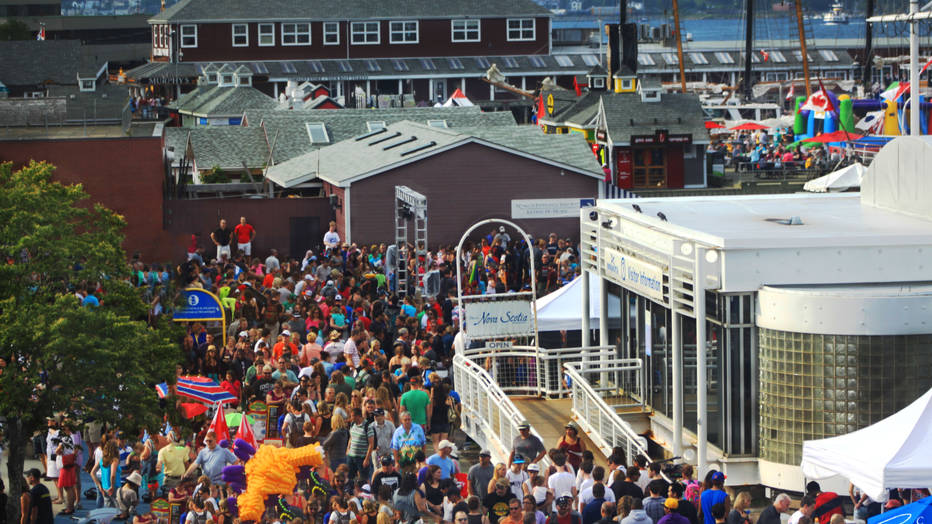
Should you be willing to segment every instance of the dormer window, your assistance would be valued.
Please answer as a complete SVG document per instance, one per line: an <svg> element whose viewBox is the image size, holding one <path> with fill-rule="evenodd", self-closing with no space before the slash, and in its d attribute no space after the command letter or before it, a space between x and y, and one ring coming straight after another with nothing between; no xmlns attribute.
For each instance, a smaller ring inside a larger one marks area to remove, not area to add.
<svg viewBox="0 0 932 524"><path fill-rule="evenodd" d="M237 85L242 86L249 86L251 83L251 77L247 76L237 76Z"/></svg>
<svg viewBox="0 0 932 524"><path fill-rule="evenodd" d="M641 92L641 98L643 102L659 102L661 99L661 91L658 89L643 89Z"/></svg>
<svg viewBox="0 0 932 524"><path fill-rule="evenodd" d="M217 84L218 82L218 77L217 73L207 73L207 77L206 75L208 85L209 84Z"/></svg>
<svg viewBox="0 0 932 524"><path fill-rule="evenodd" d="M91 92L95 91L96 87L96 82L92 79L79 79L79 90L82 92Z"/></svg>
<svg viewBox="0 0 932 524"><path fill-rule="evenodd" d="M605 89L605 81L604 77L594 77L590 79L591 88L596 89Z"/></svg>
<svg viewBox="0 0 932 524"><path fill-rule="evenodd" d="M220 81L219 85L223 87L232 86L234 85L234 75L231 73L224 73L220 75Z"/></svg>

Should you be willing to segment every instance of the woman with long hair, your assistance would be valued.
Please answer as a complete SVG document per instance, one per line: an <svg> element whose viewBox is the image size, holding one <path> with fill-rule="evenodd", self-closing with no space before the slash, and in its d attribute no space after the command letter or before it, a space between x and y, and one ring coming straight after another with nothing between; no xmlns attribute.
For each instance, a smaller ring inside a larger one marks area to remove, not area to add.
<svg viewBox="0 0 932 524"><path fill-rule="evenodd" d="M493 472L493 477L489 482L487 486L487 493L495 493L495 486L498 480L506 477L507 466L503 463L499 463L494 466Z"/></svg>
<svg viewBox="0 0 932 524"><path fill-rule="evenodd" d="M425 502L423 495L417 488L417 479L415 475L411 474L405 474L402 478L400 486L393 496L393 505L396 511L400 513L401 521L406 523L415 522L421 517L422 513L427 513Z"/></svg>
<svg viewBox="0 0 932 524"><path fill-rule="evenodd" d="M440 467L435 465L429 465L422 486L426 508L431 516L435 517L439 520L443 514L443 507L444 491L441 487L442 471Z"/></svg>
<svg viewBox="0 0 932 524"><path fill-rule="evenodd" d="M585 444L579 434L579 429L575 422L571 421L565 425L565 431L557 443L557 448L567 453L567 460L572 466L577 471L582 461L582 454L586 449Z"/></svg>
<svg viewBox="0 0 932 524"><path fill-rule="evenodd" d="M342 464L346 464L346 451L349 438L349 434L345 420L340 414L333 414L331 420L331 430L328 436L320 443L325 452L325 456L329 458L331 468L336 469Z"/></svg>
<svg viewBox="0 0 932 524"><path fill-rule="evenodd" d="M448 411L449 388L442 381L437 373L434 372L427 375L432 385L430 398L430 402L432 407L429 423L429 433L432 440L434 449L438 449L440 441L448 439L450 428L450 422Z"/></svg>
<svg viewBox="0 0 932 524"><path fill-rule="evenodd" d="M91 473L91 477L95 482L98 492L103 497L98 497L98 507L108 507L112 508L116 507L116 503L115 496L118 483L121 477L121 469L119 455L119 451L115 439L110 439L103 447L103 454L101 459L95 465ZM100 472L100 478L96 477L98 472Z"/></svg>

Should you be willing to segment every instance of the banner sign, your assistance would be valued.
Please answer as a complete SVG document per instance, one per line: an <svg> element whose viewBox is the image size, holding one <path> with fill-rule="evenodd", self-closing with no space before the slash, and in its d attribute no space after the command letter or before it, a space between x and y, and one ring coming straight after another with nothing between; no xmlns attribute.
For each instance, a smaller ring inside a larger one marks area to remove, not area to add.
<svg viewBox="0 0 932 524"><path fill-rule="evenodd" d="M183 291L184 306L174 312L173 321L220 321L224 320L224 316L220 300L213 294L205 290L198 288L188 288Z"/></svg>
<svg viewBox="0 0 932 524"><path fill-rule="evenodd" d="M620 284L633 291L661 302L663 301L663 270L659 267L633 258L611 248L602 248L603 255L605 262L605 276L613 277Z"/></svg>
<svg viewBox="0 0 932 524"><path fill-rule="evenodd" d="M555 199L516 199L511 201L511 219L562 218L579 218L579 208L594 205L594 198L557 198Z"/></svg>
<svg viewBox="0 0 932 524"><path fill-rule="evenodd" d="M500 301L478 302L470 302L466 307L466 332L469 339L482 339L515 336L531 336L535 334L530 300L502 300Z"/></svg>

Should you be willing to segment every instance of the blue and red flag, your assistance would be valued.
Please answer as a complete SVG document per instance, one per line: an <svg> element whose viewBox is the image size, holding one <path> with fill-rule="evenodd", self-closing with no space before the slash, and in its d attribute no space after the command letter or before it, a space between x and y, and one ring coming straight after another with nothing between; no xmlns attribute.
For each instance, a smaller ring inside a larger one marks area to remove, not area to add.
<svg viewBox="0 0 932 524"><path fill-rule="evenodd" d="M210 404L219 403L223 404L235 402L237 399L232 394L220 387L219 383L207 377L191 376L184 376L178 378L176 389L178 395Z"/></svg>
<svg viewBox="0 0 932 524"><path fill-rule="evenodd" d="M155 388L159 398L162 399L166 398L168 396L169 390L167 383L163 382L164 383L156 384Z"/></svg>

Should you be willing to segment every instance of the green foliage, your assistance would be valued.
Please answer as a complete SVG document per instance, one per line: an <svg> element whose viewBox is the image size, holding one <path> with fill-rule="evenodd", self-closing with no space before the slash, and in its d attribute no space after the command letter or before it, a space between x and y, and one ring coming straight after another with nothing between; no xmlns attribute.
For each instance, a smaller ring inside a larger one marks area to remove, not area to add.
<svg viewBox="0 0 932 524"><path fill-rule="evenodd" d="M52 413L65 412L80 421L89 416L131 431L143 426L154 428L161 418L153 384L171 377L181 354L169 337L175 327L162 324L153 329L146 323L148 310L138 289L129 284L129 269L122 247L124 219L101 205L89 206L81 185L63 185L52 181L52 165L34 162L16 172L9 163L0 165L0 312L0 365L7 364L0 375L0 416L9 421L10 478L17 478L23 469L21 447ZM100 283L103 289L99 307L82 307L73 293L86 285L92 291Z"/></svg>
<svg viewBox="0 0 932 524"><path fill-rule="evenodd" d="M24 22L14 19L10 19L5 22L0 24L0 41L27 40L35 39L35 35Z"/></svg>
<svg viewBox="0 0 932 524"><path fill-rule="evenodd" d="M214 166L212 169L201 176L202 183L206 184L217 183L229 183L231 179L227 174L223 172L219 166Z"/></svg>

